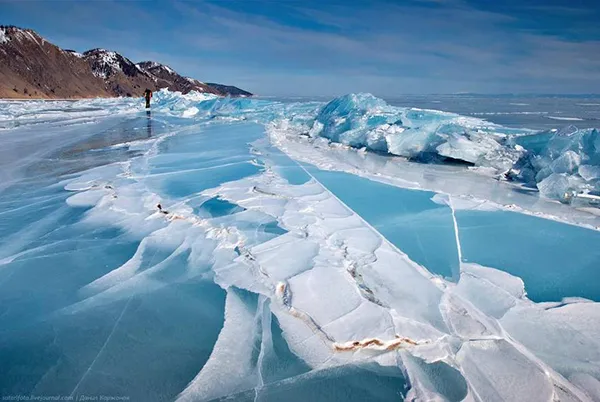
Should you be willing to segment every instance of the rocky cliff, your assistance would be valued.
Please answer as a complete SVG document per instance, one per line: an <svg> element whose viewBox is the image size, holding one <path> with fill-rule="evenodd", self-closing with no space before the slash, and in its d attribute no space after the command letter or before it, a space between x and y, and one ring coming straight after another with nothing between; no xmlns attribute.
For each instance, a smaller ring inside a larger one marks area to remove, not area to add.
<svg viewBox="0 0 600 402"><path fill-rule="evenodd" d="M62 49L46 40L34 31L10 26L0 26L0 98L73 98L131 96L140 96L146 88L156 90L163 88L187 93L193 90L225 96L251 96L252 94L235 87L217 84L208 84L192 78L182 76L169 67L156 62L146 61L137 64L116 52L103 49L95 49L80 53L70 50Z"/></svg>

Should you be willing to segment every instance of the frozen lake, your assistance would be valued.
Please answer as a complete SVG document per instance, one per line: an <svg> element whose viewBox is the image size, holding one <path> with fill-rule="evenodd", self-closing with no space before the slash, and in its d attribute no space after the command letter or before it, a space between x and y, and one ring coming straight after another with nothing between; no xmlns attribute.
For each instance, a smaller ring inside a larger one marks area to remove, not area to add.
<svg viewBox="0 0 600 402"><path fill-rule="evenodd" d="M121 395L135 401L196 400L307 401L445 400L452 401L600 401L600 214L594 202L600 147L593 112L579 113L587 123L564 134L562 121L479 120L481 111L436 107L435 100L460 109L460 102L434 98L385 102L367 97L341 98L330 103L265 99L217 99L209 95L160 92L151 114L143 111L137 99L0 103L0 382L1 395ZM546 101L498 99L486 102L497 117L525 103L540 108ZM575 99L563 114L591 106L592 100ZM430 109L450 110L470 117L420 110L428 101ZM567 161L560 157L569 151L577 155ZM516 170L514 181L503 179Z"/></svg>

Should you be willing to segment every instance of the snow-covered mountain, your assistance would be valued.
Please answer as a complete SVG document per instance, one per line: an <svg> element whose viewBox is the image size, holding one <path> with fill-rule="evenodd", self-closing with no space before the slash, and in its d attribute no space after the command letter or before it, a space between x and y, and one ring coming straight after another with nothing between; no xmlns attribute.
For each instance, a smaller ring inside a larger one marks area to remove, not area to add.
<svg viewBox="0 0 600 402"><path fill-rule="evenodd" d="M151 61L144 61L137 64L136 67L140 70L159 80L162 80L169 83L168 88L174 90L178 90L185 93L195 90L201 92L220 94L231 94L206 84L198 80L192 78L181 76L168 66L163 64Z"/></svg>
<svg viewBox="0 0 600 402"><path fill-rule="evenodd" d="M147 61L136 64L117 52L97 48L81 53L67 49L62 49L46 40L34 31L11 26L0 26L0 98L75 98L125 96L140 96L147 87L153 90L164 88L185 93L195 90L219 95L248 96L252 94L237 88L203 83L198 80L182 76L169 67L152 61Z"/></svg>
<svg viewBox="0 0 600 402"><path fill-rule="evenodd" d="M132 77L142 73L133 62L116 52L103 49L92 49L83 53L83 57L88 61L92 69L92 73L96 76L106 79L120 72Z"/></svg>
<svg viewBox="0 0 600 402"><path fill-rule="evenodd" d="M103 80L93 75L88 62L71 51L65 51L47 41L32 30L23 29L12 27L0 26L0 98L61 98L102 97L115 96L107 90Z"/></svg>

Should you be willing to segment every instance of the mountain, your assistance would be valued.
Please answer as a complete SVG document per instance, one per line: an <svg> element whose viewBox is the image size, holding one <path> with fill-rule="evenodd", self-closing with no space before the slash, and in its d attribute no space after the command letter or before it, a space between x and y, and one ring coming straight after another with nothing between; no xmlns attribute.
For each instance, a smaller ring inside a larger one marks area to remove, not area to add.
<svg viewBox="0 0 600 402"><path fill-rule="evenodd" d="M104 49L94 49L84 52L81 56L87 63L93 76L102 80L104 86L110 94L118 96L140 96L146 88L154 89L168 87L168 84L159 80L137 67L132 61L113 51L109 51ZM174 90L178 90L178 88L170 88ZM75 57L80 57L75 53Z"/></svg>
<svg viewBox="0 0 600 402"><path fill-rule="evenodd" d="M0 98L51 98L104 97L111 96L102 79L94 76L87 61L46 41L34 31L2 26L0 30Z"/></svg>
<svg viewBox="0 0 600 402"><path fill-rule="evenodd" d="M146 88L157 90L163 88L187 93L193 90L225 96L248 96L247 92L235 87L217 84L208 84L192 78L182 76L166 65L150 61L146 61L136 64L119 53L103 49L94 49L81 53L67 49L62 49L46 40L34 31L10 26L0 26L0 98L83 98L94 97L141 96Z"/></svg>
<svg viewBox="0 0 600 402"><path fill-rule="evenodd" d="M136 67L142 71L146 72L157 79L169 84L166 86L170 89L175 88L183 93L186 93L195 90L201 92L217 94L229 94L235 96L237 96L230 92L224 91L195 79L181 76L168 66L156 62L148 61L137 63Z"/></svg>
<svg viewBox="0 0 600 402"><path fill-rule="evenodd" d="M232 96L246 97L254 95L251 93L243 90L233 86L224 85L220 84L212 83L207 83L210 87L214 88L222 92L228 93Z"/></svg>

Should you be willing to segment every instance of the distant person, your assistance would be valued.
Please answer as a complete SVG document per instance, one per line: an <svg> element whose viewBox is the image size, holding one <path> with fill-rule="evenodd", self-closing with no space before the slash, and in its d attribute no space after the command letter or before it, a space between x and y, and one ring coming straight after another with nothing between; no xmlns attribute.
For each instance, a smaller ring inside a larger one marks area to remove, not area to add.
<svg viewBox="0 0 600 402"><path fill-rule="evenodd" d="M150 89L146 89L144 92L144 96L146 103L146 108L149 109L150 107L150 101L152 97L152 92Z"/></svg>

